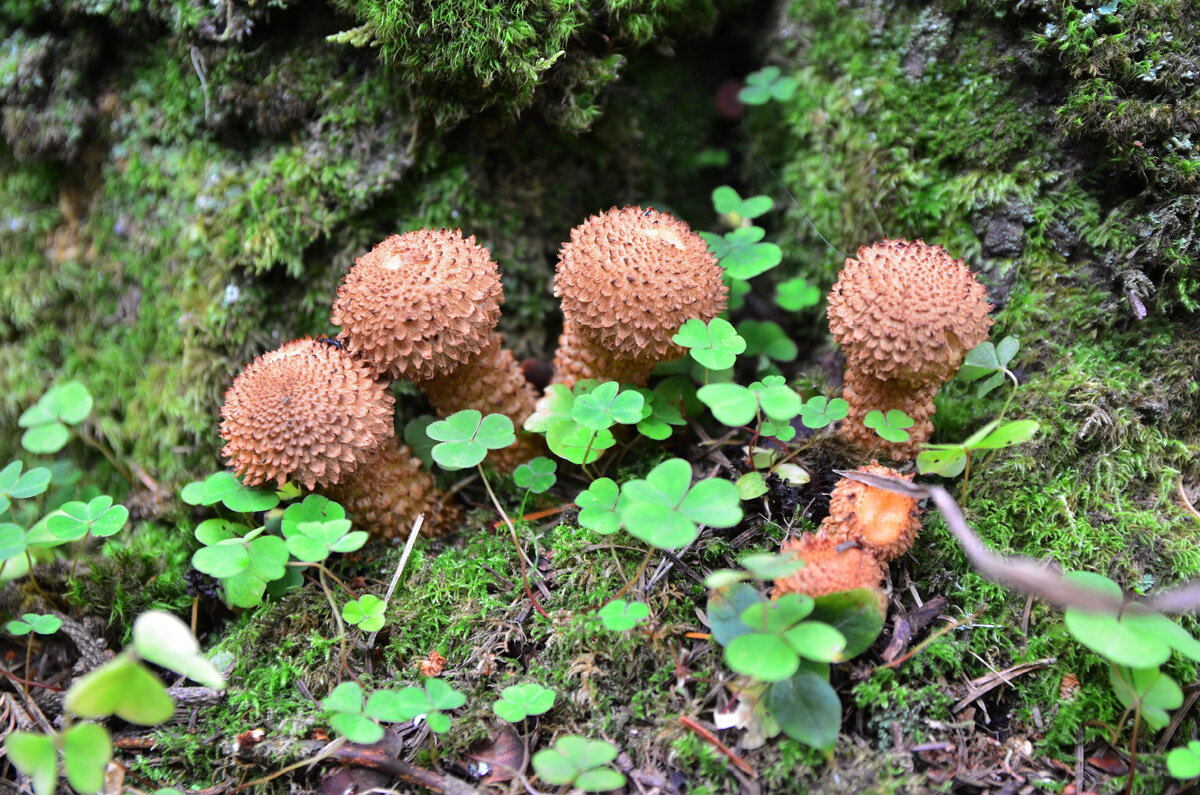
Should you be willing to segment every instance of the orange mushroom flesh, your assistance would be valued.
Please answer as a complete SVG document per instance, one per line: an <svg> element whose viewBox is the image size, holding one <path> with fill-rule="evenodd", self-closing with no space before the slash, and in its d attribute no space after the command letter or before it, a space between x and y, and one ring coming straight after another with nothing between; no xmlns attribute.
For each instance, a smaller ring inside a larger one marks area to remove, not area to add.
<svg viewBox="0 0 1200 795"><path fill-rule="evenodd" d="M555 381L572 387L579 379L592 378L644 385L656 363L681 357L685 351L671 340L683 323L692 318L709 321L725 309L727 293L722 270L705 243L685 222L653 209L612 207L607 213L595 215L571 231L571 240L561 247L556 275L555 294L562 299L564 327L555 361Z"/></svg>
<svg viewBox="0 0 1200 795"><path fill-rule="evenodd" d="M933 398L941 384L956 373L967 351L986 339L992 322L985 288L961 260L953 258L943 248L920 241L888 240L860 248L856 258L848 258L829 296L827 313L834 338L841 344L846 356L847 388L845 397L851 405L850 415L842 425L842 433L860 445L877 448L899 460L911 459L933 430L926 421L933 413ZM898 408L917 420L906 443L892 443L879 439L871 430L858 427L866 413L874 408L884 412Z"/></svg>
<svg viewBox="0 0 1200 795"><path fill-rule="evenodd" d="M425 513L429 536L441 530L436 520L442 517L430 474L400 463L394 450L410 455L394 441L393 399L370 369L340 348L309 338L288 342L280 348L257 357L235 379L225 396L220 432L226 443L222 452L243 482L251 486L270 483L280 486L292 479L307 488L377 495L380 501L368 511L362 506L345 506L362 528L387 537L407 532L418 514ZM380 483L404 483L382 490Z"/></svg>
<svg viewBox="0 0 1200 795"><path fill-rule="evenodd" d="M805 561L805 565L792 575L775 580L772 597L777 598L788 593L801 593L814 598L837 592L862 588L877 589L884 576L883 567L870 551L848 544L841 550L842 542L823 532L810 533L785 541L781 548L781 553L790 554Z"/></svg>
<svg viewBox="0 0 1200 795"><path fill-rule="evenodd" d="M843 478L832 490L829 514L821 525L821 532L838 541L852 541L885 564L905 553L916 539L921 527L920 510L916 499ZM894 470L874 462L855 471L865 473L911 480L913 475L904 476Z"/></svg>
<svg viewBox="0 0 1200 795"><path fill-rule="evenodd" d="M477 244L473 236L464 239L460 230L419 230L389 237L357 261L339 286L331 321L342 329L337 337L351 353L362 357L382 377L412 380L425 392L438 414L444 417L464 409L508 415L519 428L534 408L536 396L512 354L503 348L501 336L494 332L503 298L498 268L487 248ZM518 445L493 455L491 461L505 471L538 454L541 449L533 439L522 437Z"/></svg>

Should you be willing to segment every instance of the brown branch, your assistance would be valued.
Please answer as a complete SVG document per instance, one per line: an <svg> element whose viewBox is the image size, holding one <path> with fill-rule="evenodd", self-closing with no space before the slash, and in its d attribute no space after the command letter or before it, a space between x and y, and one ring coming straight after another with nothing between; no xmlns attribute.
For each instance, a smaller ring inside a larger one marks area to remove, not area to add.
<svg viewBox="0 0 1200 795"><path fill-rule="evenodd" d="M1032 595L1046 602L1065 608L1074 608L1091 612L1120 612L1131 604L1138 604L1155 611L1166 613L1192 613L1200 611L1200 579L1147 599L1116 598L1080 584L1047 569L1039 562L1023 556L1005 556L992 552L972 529L952 496L941 486L917 483L855 471L836 471L842 477L917 499L930 498L942 514L947 527L958 542L973 568L984 577L1021 593Z"/></svg>

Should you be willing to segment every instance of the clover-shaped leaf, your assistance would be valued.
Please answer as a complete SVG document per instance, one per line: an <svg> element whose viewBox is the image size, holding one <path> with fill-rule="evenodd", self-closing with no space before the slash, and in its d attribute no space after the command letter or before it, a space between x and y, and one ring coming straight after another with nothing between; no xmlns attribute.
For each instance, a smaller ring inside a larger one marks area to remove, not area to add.
<svg viewBox="0 0 1200 795"><path fill-rule="evenodd" d="M807 400L800 408L800 414L801 422L807 427L813 429L819 429L827 426L846 417L849 411L848 403L843 399L837 398L831 400L821 396L815 396Z"/></svg>
<svg viewBox="0 0 1200 795"><path fill-rule="evenodd" d="M81 722L63 731L61 742L61 749L64 771L71 786L76 792L87 793L100 791L105 783L105 770L112 754L111 740L107 731L99 725Z"/></svg>
<svg viewBox="0 0 1200 795"><path fill-rule="evenodd" d="M443 713L461 707L466 701L465 695L454 689L442 679L427 679L423 687L409 686L401 689L388 702L388 710L386 720L397 722L409 721L423 714L428 727L436 733L444 733L451 728L451 719Z"/></svg>
<svg viewBox="0 0 1200 795"><path fill-rule="evenodd" d="M798 356L798 348L795 342L791 340L776 322L748 319L739 323L737 328L738 334L745 339L745 353L749 356L763 356L773 361L782 362L791 362Z"/></svg>
<svg viewBox="0 0 1200 795"><path fill-rule="evenodd" d="M53 795L57 778L57 750L53 738L44 734L29 732L13 732L4 739L4 746L7 757L17 770L31 779L35 795Z"/></svg>
<svg viewBox="0 0 1200 795"><path fill-rule="evenodd" d="M642 420L644 399L636 389L619 390L619 385L615 382L606 382L600 384L588 393L575 396L571 411L571 419L583 427L594 432L604 430L615 424L634 424Z"/></svg>
<svg viewBox="0 0 1200 795"><path fill-rule="evenodd" d="M793 278L782 282L777 286L775 299L776 305L785 310L794 312L817 305L821 301L822 293L818 288L809 284L801 278Z"/></svg>
<svg viewBox="0 0 1200 795"><path fill-rule="evenodd" d="M717 317L707 322L694 318L686 321L672 339L676 344L688 349L689 355L703 366L711 370L720 370L732 367L736 360L737 355L746 349L746 340L742 338L727 320Z"/></svg>
<svg viewBox="0 0 1200 795"><path fill-rule="evenodd" d="M743 219L752 219L767 213L773 206L774 202L769 196L759 195L743 199L734 188L727 186L720 186L713 191L712 196L713 207L718 214L736 216L735 223L739 222Z"/></svg>
<svg viewBox="0 0 1200 795"><path fill-rule="evenodd" d="M35 496L44 492L51 481L52 473L50 469L43 467L36 467L22 474L22 461L13 461L0 471L0 513L6 511L11 503L11 499L24 499Z"/></svg>
<svg viewBox="0 0 1200 795"><path fill-rule="evenodd" d="M746 76L745 85L739 92L738 96L741 101L748 105L762 105L773 99L783 101L789 100L794 94L798 85L796 79L783 76L778 66L768 66Z"/></svg>
<svg viewBox="0 0 1200 795"><path fill-rule="evenodd" d="M164 686L147 668L127 652L118 656L75 681L64 697L64 710L80 717L101 719L114 714L131 723L146 726L156 725L169 719L174 711L174 705Z"/></svg>
<svg viewBox="0 0 1200 795"><path fill-rule="evenodd" d="M220 502L233 511L240 513L252 513L271 509L280 503L279 496L273 491L245 486L237 476L230 472L218 472L209 476L204 480L190 483L181 490L180 497L188 505L210 505Z"/></svg>
<svg viewBox="0 0 1200 795"><path fill-rule="evenodd" d="M26 450L36 453L56 453L65 445L69 436L68 425L77 425L90 414L93 404L91 395L83 384L73 381L55 387L47 391L36 404L22 413L18 420L18 426L27 429L22 437L21 443Z"/></svg>
<svg viewBox="0 0 1200 795"><path fill-rule="evenodd" d="M614 632L622 632L632 629L639 623L649 617L650 613L649 607L644 602L627 602L623 599L614 599L602 607L597 614L605 628Z"/></svg>
<svg viewBox="0 0 1200 795"><path fill-rule="evenodd" d="M28 538L25 529L15 523L0 523L0 561L8 561L25 553L28 547Z"/></svg>
<svg viewBox="0 0 1200 795"><path fill-rule="evenodd" d="M708 479L691 486L691 466L684 459L674 458L659 464L643 479L629 481L621 487L618 509L622 523L630 534L658 548L669 549L685 546L697 537L699 523L720 528L733 526L742 520L742 511L736 486L727 480Z"/></svg>
<svg viewBox="0 0 1200 795"><path fill-rule="evenodd" d="M579 525L605 535L614 533L620 528L621 522L620 515L617 508L619 499L619 487L611 478L603 477L592 482L587 489L579 494L575 501L580 510L578 518Z"/></svg>
<svg viewBox="0 0 1200 795"><path fill-rule="evenodd" d="M550 384L546 389L544 396L537 401L534 410L526 420L523 427L526 431L541 433L547 433L552 424L566 420L570 422L575 396L571 389L562 384ZM584 380L576 383L576 391L581 390Z"/></svg>
<svg viewBox="0 0 1200 795"><path fill-rule="evenodd" d="M740 280L748 280L777 266L782 260L782 249L774 243L761 242L766 232L761 228L756 226L740 227L722 236L720 245L713 246L713 239L704 235L728 276Z"/></svg>
<svg viewBox="0 0 1200 795"><path fill-rule="evenodd" d="M1020 342L1016 337L1010 336L995 344L989 341L982 342L966 354L964 361L958 373L958 379L969 382L988 376L979 386L976 391L977 397L983 397L1003 382L1008 365L1020 348Z"/></svg>
<svg viewBox="0 0 1200 795"><path fill-rule="evenodd" d="M50 516L47 521L47 528L52 535L61 541L74 541L82 538L89 534L98 537L106 537L114 534L122 528L128 519L129 512L124 506L114 505L111 496L97 496L87 503L76 501L66 503L59 508L60 512Z"/></svg>
<svg viewBox="0 0 1200 795"><path fill-rule="evenodd" d="M507 447L515 442L514 426L511 419L501 414L490 414L485 417L477 410L468 409L454 413L444 420L431 423L427 429L429 437L440 442L432 450L433 459L445 469L452 471L477 466L486 456L488 451Z"/></svg>
<svg viewBox="0 0 1200 795"><path fill-rule="evenodd" d="M720 383L702 386L696 391L697 398L708 407L718 421L730 427L740 427L753 421L757 415L758 401L754 393L747 387L734 383Z"/></svg>
<svg viewBox="0 0 1200 795"><path fill-rule="evenodd" d="M889 442L896 443L902 443L909 440L910 435L906 429L912 427L916 421L899 409L891 409L885 414L879 410L869 410L863 420L865 426L874 430L878 436Z"/></svg>
<svg viewBox="0 0 1200 795"><path fill-rule="evenodd" d="M415 457L421 460L426 467L431 466L432 458L432 449L437 443L429 437L427 431L428 426L437 420L433 416L426 414L411 419L405 424L403 434L404 442L410 449Z"/></svg>
<svg viewBox="0 0 1200 795"><path fill-rule="evenodd" d="M1149 726L1155 730L1163 728L1170 722L1169 710L1177 709L1183 702L1183 692L1175 681L1156 667L1146 668L1130 668L1118 665L1109 667L1110 683L1119 700L1130 710L1137 710Z"/></svg>
<svg viewBox="0 0 1200 795"><path fill-rule="evenodd" d="M330 724L334 730L352 742L363 744L372 744L382 739L385 733L381 725L366 714L363 693L360 686L353 682L342 682L321 702L321 706L330 714Z"/></svg>
<svg viewBox="0 0 1200 795"><path fill-rule="evenodd" d="M1200 741L1192 740L1185 746L1173 749L1168 753L1166 761L1168 770L1173 777L1181 779L1190 779L1200 776Z"/></svg>
<svg viewBox="0 0 1200 795"><path fill-rule="evenodd" d="M368 541L368 533L361 531L351 531L351 522L347 519L331 519L327 521L287 522L283 524L282 529L286 539L286 549L298 560L306 562L319 562L325 560L331 552L343 553L358 550Z"/></svg>
<svg viewBox="0 0 1200 795"><path fill-rule="evenodd" d="M669 438L672 432L672 426L680 426L686 424L677 398L667 395L667 388L661 382L653 391L643 388L638 388L638 392L644 397L643 417L637 424L637 431L650 439L661 441Z"/></svg>
<svg viewBox="0 0 1200 795"><path fill-rule="evenodd" d="M814 609L814 602L810 597L797 594L787 594L778 600L754 602L743 610L739 620L752 631L736 634L725 647L726 662L732 670L768 682L784 681L794 675L799 668L801 657L820 662L839 660L846 646L846 640L838 630L822 622L802 620Z"/></svg>
<svg viewBox="0 0 1200 795"><path fill-rule="evenodd" d="M556 481L556 462L544 456L539 456L518 466L513 473L513 479L517 486L525 489L534 494L541 494L553 486Z"/></svg>
<svg viewBox="0 0 1200 795"><path fill-rule="evenodd" d="M6 629L12 634L18 636L33 633L43 635L55 634L62 624L62 620L54 615L31 613L24 613L21 619L9 621L6 625Z"/></svg>
<svg viewBox="0 0 1200 795"><path fill-rule="evenodd" d="M345 510L340 504L321 495L309 494L303 501L289 505L282 516L281 523L281 529L286 533L288 529L301 523L318 522L324 523L329 521L345 519Z"/></svg>
<svg viewBox="0 0 1200 795"><path fill-rule="evenodd" d="M500 718L510 723L518 723L527 717L544 714L552 708L555 702L556 692L534 683L506 687L501 692L501 698L493 704L493 711Z"/></svg>
<svg viewBox="0 0 1200 795"><path fill-rule="evenodd" d="M342 617L348 624L357 626L365 632L376 632L384 626L385 620L386 603L380 598L372 594L364 594L360 599L350 601L343 605L342 612Z"/></svg>
<svg viewBox="0 0 1200 795"><path fill-rule="evenodd" d="M540 750L532 756L532 762L535 772L548 785L570 785L587 792L609 791L624 786L625 780L623 774L608 766L617 757L618 751L612 743L570 735L558 738L552 747Z"/></svg>
<svg viewBox="0 0 1200 795"><path fill-rule="evenodd" d="M801 402L797 393L786 383L786 379L779 375L771 375L763 378L761 382L753 382L749 388L754 395L764 415L771 420L780 423L787 423L800 413Z"/></svg>
<svg viewBox="0 0 1200 795"><path fill-rule="evenodd" d="M188 625L172 614L158 610L150 610L138 616L132 629L132 646L140 658L180 674L208 687L219 690L225 687L224 677L202 652L198 642Z"/></svg>
<svg viewBox="0 0 1200 795"><path fill-rule="evenodd" d="M735 484L738 490L739 495L742 500L754 499L767 493L768 489L765 479L762 473L757 471L752 471L746 473L739 477Z"/></svg>
<svg viewBox="0 0 1200 795"><path fill-rule="evenodd" d="M284 576L289 553L284 540L276 536L263 536L259 530L240 538L233 530L244 527L228 523L220 524L210 520L197 527L196 537L207 545L193 553L192 564L195 568L221 581L228 603L238 607L252 607L260 603L267 584Z"/></svg>
<svg viewBox="0 0 1200 795"><path fill-rule="evenodd" d="M615 438L609 430L594 431L583 426L571 419L555 421L546 432L547 445L554 454L570 462L579 465L591 463L598 459L603 452L616 444Z"/></svg>

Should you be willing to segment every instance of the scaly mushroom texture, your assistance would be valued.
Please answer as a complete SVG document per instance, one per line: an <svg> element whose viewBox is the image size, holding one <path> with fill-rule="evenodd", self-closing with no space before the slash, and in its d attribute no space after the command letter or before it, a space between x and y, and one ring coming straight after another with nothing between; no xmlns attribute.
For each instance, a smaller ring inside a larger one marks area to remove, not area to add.
<svg viewBox="0 0 1200 795"><path fill-rule="evenodd" d="M942 247L918 241L886 240L859 249L857 258L848 258L828 298L827 312L833 337L841 344L846 356L847 383L846 398L851 405L850 417L841 425L844 435L868 447L876 446L898 459L912 459L922 441L927 441L933 426L926 421L933 413L933 398L941 384L957 371L967 351L986 339L992 322L985 288L961 260L953 258ZM888 443L859 427L863 416L871 410L901 409L919 422L911 429L908 443Z"/></svg>
<svg viewBox="0 0 1200 795"><path fill-rule="evenodd" d="M896 493L868 486L853 480L842 478L834 488L831 495L830 511L820 528L821 532L838 541L853 541L885 563L899 557L912 546L921 528L920 510L916 500ZM874 462L855 471L876 475L911 480L913 475L903 476L897 471Z"/></svg>
<svg viewBox="0 0 1200 795"><path fill-rule="evenodd" d="M393 423L393 399L371 370L344 350L306 337L259 356L239 374L226 394L222 411L221 433L226 442L223 453L247 486L271 482L279 486L292 479L311 489L336 493L359 526L389 538L406 532L419 513L426 513L426 536L449 530L453 512L443 510L430 475L420 469L407 450L395 442Z"/></svg>
<svg viewBox="0 0 1200 795"><path fill-rule="evenodd" d="M671 340L682 324L692 318L709 321L725 309L727 294L721 269L705 243L685 222L653 209L615 207L603 214L593 216L571 231L571 240L561 247L554 291L563 300L564 330L555 360L555 381L569 386L586 377L645 385L655 364L682 356L684 351Z"/></svg>
<svg viewBox="0 0 1200 795"><path fill-rule="evenodd" d="M781 554L790 554L805 561L805 566L792 575L775 580L772 599L788 593L801 593L812 597L861 588L877 589L884 576L883 567L869 551L851 545L839 551L839 540L819 531L785 541L781 547Z"/></svg>
<svg viewBox="0 0 1200 795"><path fill-rule="evenodd" d="M339 286L331 321L342 329L338 337L350 352L364 357L380 376L414 381L427 395L440 416L447 416L464 409L507 414L519 428L532 411L537 398L512 354L502 347L502 337L494 332L503 298L498 268L487 248L477 244L474 237L463 238L461 231L423 229L389 237L356 262ZM516 446L491 456L498 469L509 469L541 452L535 441L523 436Z"/></svg>

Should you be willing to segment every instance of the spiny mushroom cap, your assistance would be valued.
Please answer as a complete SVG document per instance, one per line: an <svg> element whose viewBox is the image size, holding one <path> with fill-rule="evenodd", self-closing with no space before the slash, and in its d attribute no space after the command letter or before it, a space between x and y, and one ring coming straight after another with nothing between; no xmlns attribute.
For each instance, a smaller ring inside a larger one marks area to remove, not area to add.
<svg viewBox="0 0 1200 795"><path fill-rule="evenodd" d="M274 480L278 487L293 479L310 489L316 484L336 484L374 454L381 441L393 436L393 398L367 367L338 347L306 337L259 356L238 375L225 395L220 430L226 444L221 452L248 486Z"/></svg>
<svg viewBox="0 0 1200 795"><path fill-rule="evenodd" d="M772 597L777 598L788 593L803 593L815 598L831 593L862 588L877 588L883 577L883 567L870 552L851 545L839 552L838 547L841 541L821 532L807 534L785 541L780 549L783 554L791 553L805 561L805 566L790 576L776 580Z"/></svg>
<svg viewBox="0 0 1200 795"><path fill-rule="evenodd" d="M954 258L940 246L902 240L886 240L859 249L857 259L848 258L829 296L827 313L833 336L845 349L848 368L859 369L881 379L900 379L912 381L945 381L958 369L966 352L987 338L991 322L985 288L961 260Z"/></svg>
<svg viewBox="0 0 1200 795"><path fill-rule="evenodd" d="M333 308L332 323L343 328L338 337L351 353L364 359L380 375L399 379L424 380L453 370L479 353L498 320L503 299L498 268L487 249L477 244L473 236L464 239L460 230L419 230L389 237L356 261L339 286Z"/></svg>
<svg viewBox="0 0 1200 795"><path fill-rule="evenodd" d="M911 547L921 527L920 510L915 499L889 491L872 487L844 477L832 490L829 515L821 525L821 531L840 541L851 540L873 553L878 560L886 562L897 558ZM903 476L897 471L873 462L854 471L883 476L912 480L912 475Z"/></svg>
<svg viewBox="0 0 1200 795"><path fill-rule="evenodd" d="M721 269L702 238L691 230L687 223L653 209L615 207L603 214L593 216L571 231L571 241L561 246L554 293L562 298L563 314L605 347L629 358L648 358L656 361L676 358L683 353L671 340L686 319L710 320L725 309L727 293Z"/></svg>

